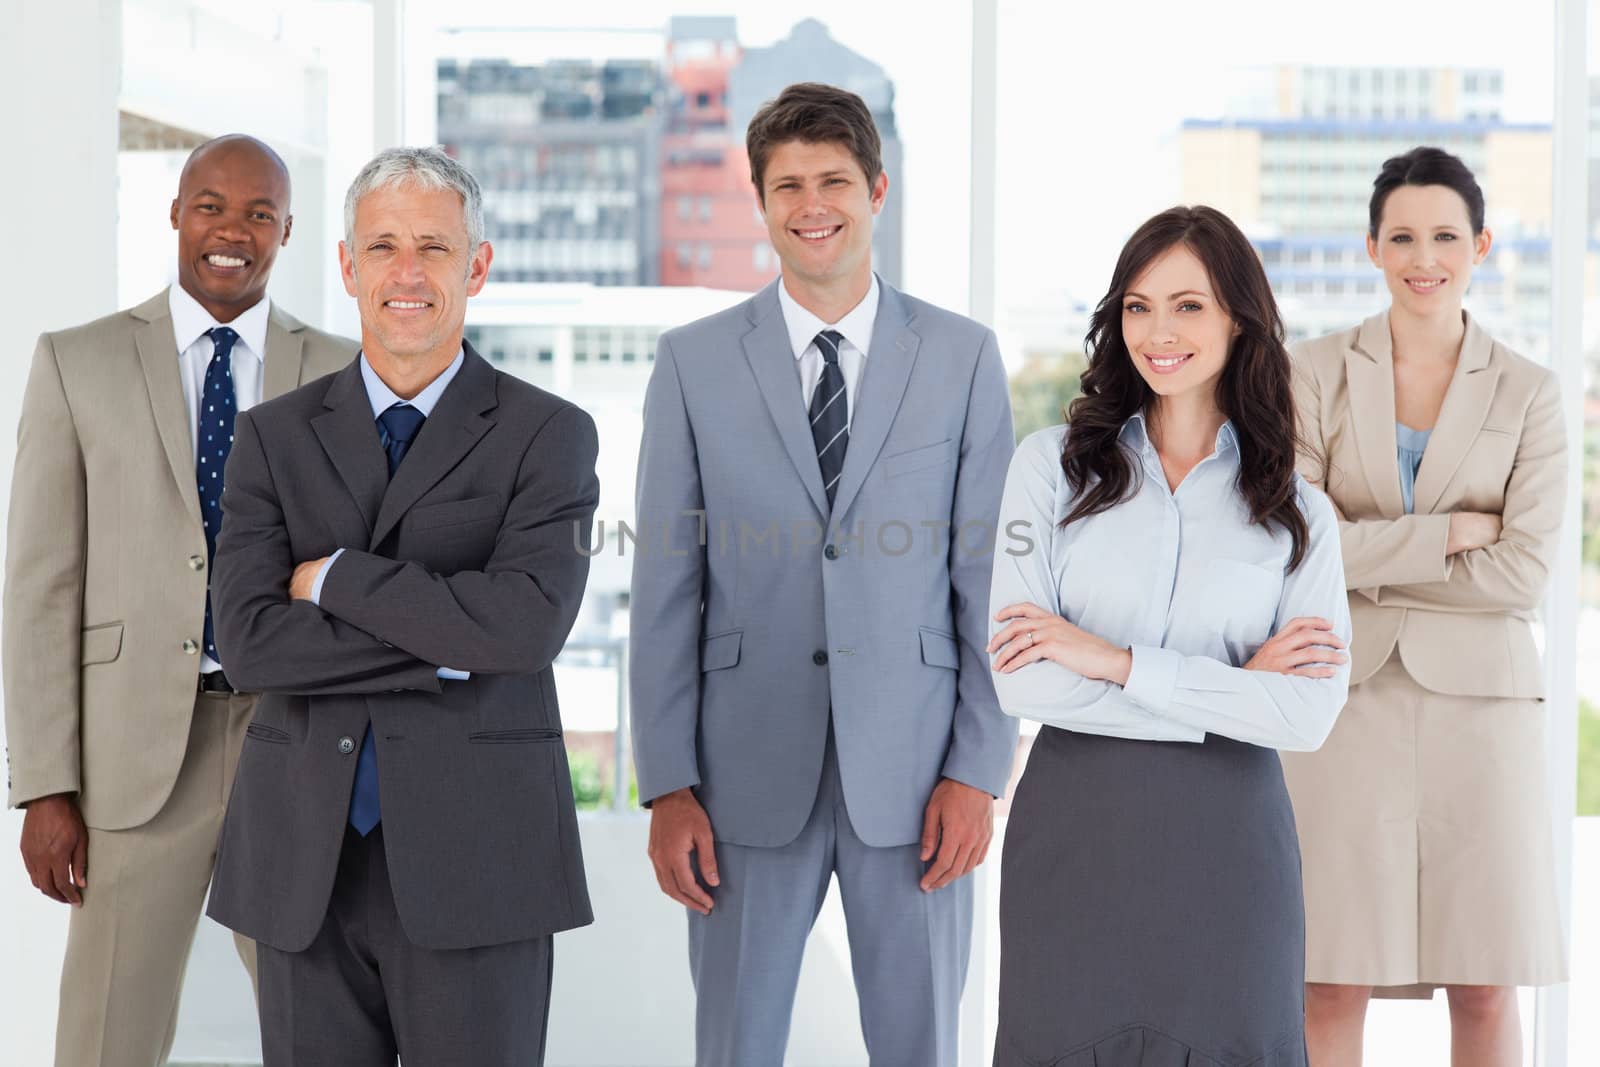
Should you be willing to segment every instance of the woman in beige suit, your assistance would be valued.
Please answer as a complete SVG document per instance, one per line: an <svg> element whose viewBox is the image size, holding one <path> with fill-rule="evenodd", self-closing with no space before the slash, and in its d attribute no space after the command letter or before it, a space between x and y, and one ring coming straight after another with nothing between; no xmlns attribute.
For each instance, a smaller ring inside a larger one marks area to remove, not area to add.
<svg viewBox="0 0 1600 1067"><path fill-rule="evenodd" d="M1514 987L1564 981L1567 959L1557 911L1546 786L1542 669L1530 626L1547 585L1561 520L1565 451L1555 376L1496 342L1461 307L1472 273L1491 248L1481 189L1460 160L1436 148L1420 148L1386 161L1374 185L1367 248L1393 296L1390 308L1353 328L1307 343L1296 352L1296 399L1309 454L1302 471L1329 494L1339 512L1353 632L1351 690L1347 706L1321 751L1283 756L1303 848L1307 922L1307 1036L1313 1067L1358 1066L1369 996L1430 996L1442 984L1450 1002L1454 1067L1506 1067L1520 1063L1521 1041Z"/></svg>

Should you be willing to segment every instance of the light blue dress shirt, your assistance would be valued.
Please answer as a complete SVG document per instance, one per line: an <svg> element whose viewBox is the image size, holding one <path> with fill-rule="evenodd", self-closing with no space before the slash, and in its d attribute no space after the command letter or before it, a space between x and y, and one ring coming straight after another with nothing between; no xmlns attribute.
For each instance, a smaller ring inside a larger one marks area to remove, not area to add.
<svg viewBox="0 0 1600 1067"><path fill-rule="evenodd" d="M1397 454L1399 477L1405 514L1414 513L1414 496L1415 482L1432 430L1418 431L1396 421Z"/></svg>
<svg viewBox="0 0 1600 1067"><path fill-rule="evenodd" d="M375 422L382 413L397 404L408 404L417 409L426 417L430 416L440 397L464 364L464 350L461 350L445 370L413 398L408 401L394 393L375 372L362 352L360 359L360 370ZM344 550L340 548L331 555L318 573L311 592L311 601L320 607L320 596L326 579L332 567ZM440 667L436 669L439 678L450 680L468 680L471 673ZM374 434L378 432L375 425Z"/></svg>
<svg viewBox="0 0 1600 1067"><path fill-rule="evenodd" d="M1296 571L1286 571L1292 543L1286 530L1255 525L1237 488L1238 442L1230 423L1220 428L1214 450L1172 493L1142 416L1134 415L1122 429L1121 444L1134 461L1136 488L1129 499L1098 515L1059 527L1073 499L1059 462L1066 426L1036 432L1020 445L1010 466L999 519L990 616L1011 603L1031 602L1114 644L1132 649L1133 665L1126 686L1086 678L1050 660L992 676L1005 713L1076 731L1131 739L1200 742L1208 732L1271 748L1309 751L1321 745L1346 699L1348 663L1324 680L1241 668L1271 635L1296 616L1320 616L1348 643L1351 631L1336 515L1328 499L1296 475L1296 491L1311 532L1306 554ZM1003 626L991 620L991 635Z"/></svg>

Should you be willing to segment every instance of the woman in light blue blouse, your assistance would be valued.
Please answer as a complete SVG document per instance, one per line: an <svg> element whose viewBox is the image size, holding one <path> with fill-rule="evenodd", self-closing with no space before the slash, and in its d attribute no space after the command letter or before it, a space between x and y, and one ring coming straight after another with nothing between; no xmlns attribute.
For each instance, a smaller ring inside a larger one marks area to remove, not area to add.
<svg viewBox="0 0 1600 1067"><path fill-rule="evenodd" d="M1306 1067L1302 991L1304 925L1297 840L1276 749L1316 749L1345 700L1349 625L1336 516L1327 500L1295 473L1295 417L1281 321L1257 257L1239 229L1213 208L1175 208L1148 221L1128 241L1090 325L1088 369L1067 425L1033 434L1018 447L1004 492L991 598L996 689L1005 712L1044 722L1014 800L1004 848L1001 911L1002 959L997 1067L1049 1064L1092 1067L1218 1064Z"/></svg>

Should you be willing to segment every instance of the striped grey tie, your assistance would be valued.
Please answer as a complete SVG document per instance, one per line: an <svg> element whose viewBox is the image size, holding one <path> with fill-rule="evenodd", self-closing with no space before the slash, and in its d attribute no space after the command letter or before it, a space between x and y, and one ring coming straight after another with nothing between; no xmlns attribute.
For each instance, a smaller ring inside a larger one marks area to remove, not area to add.
<svg viewBox="0 0 1600 1067"><path fill-rule="evenodd" d="M823 372L813 395L810 409L811 427L822 477L830 507L833 503L844 463L848 440L848 405L845 382L839 362L839 346L843 336L836 331L826 330L816 335L815 342L824 360Z"/></svg>

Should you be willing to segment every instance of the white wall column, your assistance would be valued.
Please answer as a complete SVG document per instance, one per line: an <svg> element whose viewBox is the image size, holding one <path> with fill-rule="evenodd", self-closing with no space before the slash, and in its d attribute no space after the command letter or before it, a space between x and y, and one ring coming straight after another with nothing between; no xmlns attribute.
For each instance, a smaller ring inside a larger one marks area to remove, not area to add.
<svg viewBox="0 0 1600 1067"><path fill-rule="evenodd" d="M407 54L405 40L406 0L374 0L373 9L374 142L376 150L403 145L405 141L405 62Z"/></svg>
<svg viewBox="0 0 1600 1067"><path fill-rule="evenodd" d="M996 284L996 263L998 71L998 0L972 0L972 91L971 124L969 316L993 328L997 303Z"/></svg>
<svg viewBox="0 0 1600 1067"><path fill-rule="evenodd" d="M8 221L16 254L0 259L0 291L11 295L0 323L0 511L9 495L21 398L37 334L109 314L116 306L116 232L118 116L122 39L121 0L53 0L9 5L7 33L0 35L0 98L13 102L8 165L0 169L0 202L10 206ZM21 823L20 812L6 812L0 819L0 896L7 918L0 930L0 959L20 962L0 968L0 1001L7 1063L49 1063L53 1046L57 986L67 910L33 890L15 851ZM56 45L71 40L71 51Z"/></svg>
<svg viewBox="0 0 1600 1067"><path fill-rule="evenodd" d="M971 71L970 254L968 315L992 328L996 321L997 293L996 263L998 71L998 0L972 0ZM970 876L974 883L974 912L969 970L961 1005L961 1027L958 1056L961 1067L979 1067L990 1062L998 1000L998 871L1003 828L999 828L986 865Z"/></svg>
<svg viewBox="0 0 1600 1067"><path fill-rule="evenodd" d="M1551 364L1560 380L1568 447L1566 506L1559 551L1544 612L1551 798L1560 908L1565 930L1572 931L1572 892L1578 702L1576 684L1580 575L1580 534L1583 467L1583 297L1587 225L1588 74L1586 49L1589 0L1555 0L1551 337ZM1567 1067L1570 1017L1569 985L1540 989L1535 1002L1534 1045L1536 1067Z"/></svg>

